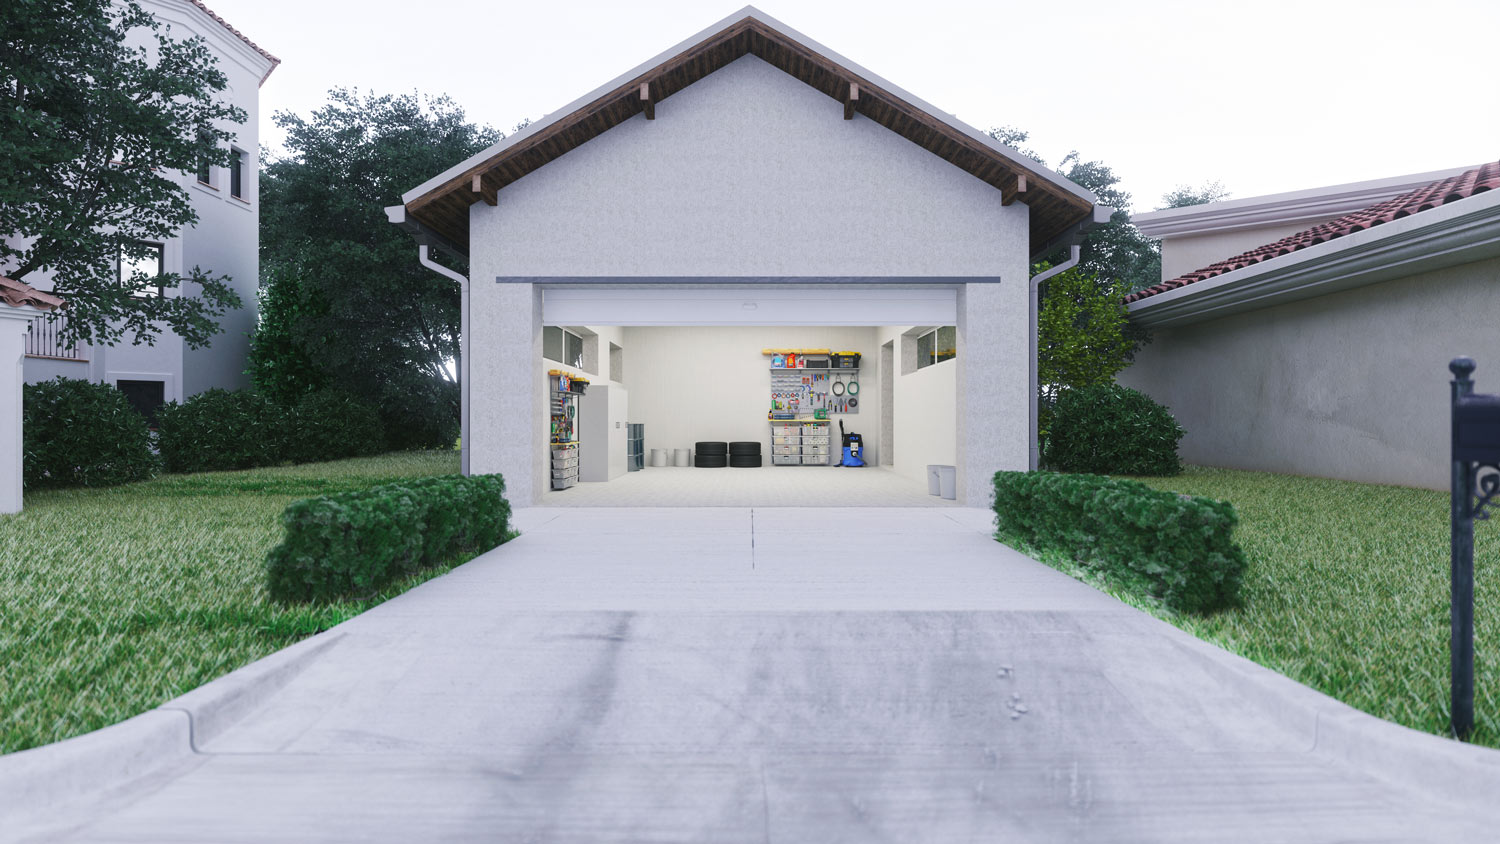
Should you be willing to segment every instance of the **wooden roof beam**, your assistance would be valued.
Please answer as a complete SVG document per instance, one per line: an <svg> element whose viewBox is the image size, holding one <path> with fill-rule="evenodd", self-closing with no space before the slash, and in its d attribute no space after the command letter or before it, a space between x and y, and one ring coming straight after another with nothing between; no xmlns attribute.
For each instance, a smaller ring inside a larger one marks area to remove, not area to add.
<svg viewBox="0 0 1500 844"><path fill-rule="evenodd" d="M650 82L641 82L639 88L639 95L643 112L648 120L655 120L654 107L654 102L651 98L650 93Z"/></svg>
<svg viewBox="0 0 1500 844"><path fill-rule="evenodd" d="M858 82L849 82L848 91L844 104L844 120L852 120L854 116L860 93Z"/></svg>
<svg viewBox="0 0 1500 844"><path fill-rule="evenodd" d="M496 206L498 189L487 185L483 174L477 173L472 176L471 185L471 203L482 199L487 205Z"/></svg>
<svg viewBox="0 0 1500 844"><path fill-rule="evenodd" d="M1018 199L1025 198L1020 195L1026 193L1028 186L1026 174L1017 174L1012 184L1007 187L1010 189L1002 189L1002 205L1008 206Z"/></svg>

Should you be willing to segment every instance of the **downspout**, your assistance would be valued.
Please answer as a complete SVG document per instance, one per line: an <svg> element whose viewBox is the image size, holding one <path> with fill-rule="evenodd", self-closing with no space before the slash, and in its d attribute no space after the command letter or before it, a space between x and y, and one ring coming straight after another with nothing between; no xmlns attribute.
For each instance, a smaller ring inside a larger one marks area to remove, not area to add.
<svg viewBox="0 0 1500 844"><path fill-rule="evenodd" d="M470 473L470 357L469 353L470 337L469 327L470 313L470 286L468 278L429 259L428 245L424 243L419 246L419 264L458 283L461 291L461 311L459 367L461 398L461 440L460 444L461 472L467 477Z"/></svg>
<svg viewBox="0 0 1500 844"><path fill-rule="evenodd" d="M1040 284L1046 280L1076 266L1080 260L1081 246L1076 244L1071 246L1069 259L1038 274L1029 280L1029 317L1028 340L1029 355L1029 471L1037 471L1039 467L1038 349L1039 291Z"/></svg>

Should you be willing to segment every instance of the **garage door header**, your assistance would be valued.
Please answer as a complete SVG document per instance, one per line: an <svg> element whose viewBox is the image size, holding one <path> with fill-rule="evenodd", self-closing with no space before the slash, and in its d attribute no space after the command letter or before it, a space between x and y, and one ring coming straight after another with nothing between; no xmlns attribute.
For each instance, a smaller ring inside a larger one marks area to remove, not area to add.
<svg viewBox="0 0 1500 844"><path fill-rule="evenodd" d="M957 286L950 281L947 285L925 284L920 286L835 284L790 286L782 284L754 286L718 284L714 285L641 286L637 284L585 285L542 285L543 323L553 325L678 326L821 326L934 325L957 324Z"/></svg>

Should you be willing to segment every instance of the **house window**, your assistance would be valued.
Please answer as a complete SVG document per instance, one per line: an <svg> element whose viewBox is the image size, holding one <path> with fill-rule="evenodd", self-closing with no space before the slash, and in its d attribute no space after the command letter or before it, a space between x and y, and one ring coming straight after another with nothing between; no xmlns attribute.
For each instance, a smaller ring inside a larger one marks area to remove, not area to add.
<svg viewBox="0 0 1500 844"><path fill-rule="evenodd" d="M917 368L921 369L956 357L956 326L942 326L918 336L917 341Z"/></svg>
<svg viewBox="0 0 1500 844"><path fill-rule="evenodd" d="M144 416L152 427L156 427L156 413L165 401L164 382L159 380L116 380L116 386L125 396L131 407Z"/></svg>
<svg viewBox="0 0 1500 844"><path fill-rule="evenodd" d="M205 151L199 159L196 175L197 181L202 184L212 186L212 168L208 153L213 147L211 136L205 132L199 132L199 142Z"/></svg>
<svg viewBox="0 0 1500 844"><path fill-rule="evenodd" d="M165 288L160 279L164 272L162 243L134 242L122 249L119 261L119 280L122 285L133 289L132 295L140 297L165 296Z"/></svg>
<svg viewBox="0 0 1500 844"><path fill-rule="evenodd" d="M583 341L580 336L556 326L545 326L544 331L544 357L577 368L582 369Z"/></svg>
<svg viewBox="0 0 1500 844"><path fill-rule="evenodd" d="M229 169L230 195L235 198L244 199L243 182L243 161L244 153L238 149L231 149Z"/></svg>

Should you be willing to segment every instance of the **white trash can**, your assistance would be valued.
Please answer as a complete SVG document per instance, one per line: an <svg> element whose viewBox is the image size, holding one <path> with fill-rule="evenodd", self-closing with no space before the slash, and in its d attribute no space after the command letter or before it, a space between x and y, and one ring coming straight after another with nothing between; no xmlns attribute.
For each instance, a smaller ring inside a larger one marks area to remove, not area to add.
<svg viewBox="0 0 1500 844"><path fill-rule="evenodd" d="M676 467L692 467L692 453L690 449L676 449L674 452L674 460L673 465Z"/></svg>
<svg viewBox="0 0 1500 844"><path fill-rule="evenodd" d="M668 451L665 449L650 449L650 467L667 467L669 464Z"/></svg>
<svg viewBox="0 0 1500 844"><path fill-rule="evenodd" d="M935 483L941 491L933 494L940 494L942 498L949 500L956 500L956 467L949 465L933 465L929 470L935 470L937 480L933 480L933 472L929 472L929 485L930 491Z"/></svg>

